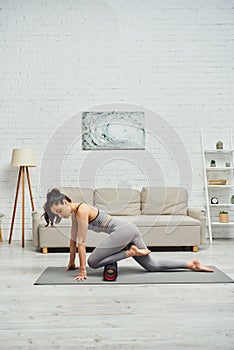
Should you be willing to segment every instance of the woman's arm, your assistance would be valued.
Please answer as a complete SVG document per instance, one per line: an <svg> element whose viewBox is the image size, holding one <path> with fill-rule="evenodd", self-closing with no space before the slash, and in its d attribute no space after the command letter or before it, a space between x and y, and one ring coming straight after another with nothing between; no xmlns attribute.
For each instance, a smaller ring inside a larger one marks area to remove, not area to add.
<svg viewBox="0 0 234 350"><path fill-rule="evenodd" d="M77 218L78 218L78 252L80 264L79 275L74 279L81 280L87 279L86 264L86 239L88 227L89 214L89 210L84 205L84 208L80 208Z"/></svg>
<svg viewBox="0 0 234 350"><path fill-rule="evenodd" d="M72 269L76 269L79 267L75 265L76 248L78 229L78 225L76 219L72 217L72 226L71 230L70 247L70 259L66 270L68 271L68 270Z"/></svg>

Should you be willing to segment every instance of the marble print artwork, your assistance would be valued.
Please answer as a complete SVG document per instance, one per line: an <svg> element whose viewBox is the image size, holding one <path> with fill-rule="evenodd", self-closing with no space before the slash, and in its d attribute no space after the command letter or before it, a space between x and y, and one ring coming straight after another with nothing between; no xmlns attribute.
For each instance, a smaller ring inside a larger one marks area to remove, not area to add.
<svg viewBox="0 0 234 350"><path fill-rule="evenodd" d="M111 112L82 112L82 150L107 149L144 149L145 147L144 112L124 112L115 111Z"/></svg>

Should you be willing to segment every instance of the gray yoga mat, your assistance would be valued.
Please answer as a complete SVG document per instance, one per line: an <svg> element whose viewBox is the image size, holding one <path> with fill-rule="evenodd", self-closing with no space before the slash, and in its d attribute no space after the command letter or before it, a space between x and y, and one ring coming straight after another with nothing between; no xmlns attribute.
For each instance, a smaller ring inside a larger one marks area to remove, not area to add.
<svg viewBox="0 0 234 350"><path fill-rule="evenodd" d="M181 270L162 272L148 272L143 269L144 268L132 266L134 267L119 266L118 271L118 277L116 281L112 282L103 281L102 276L103 268L94 270L94 269L87 268L88 279L83 281L76 281L72 280L78 275L78 270L71 270L67 272L65 271L65 267L47 267L33 285L74 285L85 284L89 285L118 284L174 284L213 283L230 283L234 282L232 279L214 266L209 266L215 271L211 273L201 272L197 272L189 270Z"/></svg>

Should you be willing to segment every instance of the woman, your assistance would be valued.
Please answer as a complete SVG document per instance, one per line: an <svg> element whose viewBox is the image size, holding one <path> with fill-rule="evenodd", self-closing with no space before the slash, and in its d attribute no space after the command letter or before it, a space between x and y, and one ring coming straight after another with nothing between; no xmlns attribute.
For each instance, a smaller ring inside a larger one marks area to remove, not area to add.
<svg viewBox="0 0 234 350"><path fill-rule="evenodd" d="M89 229L99 232L105 232L109 235L103 238L88 258L88 263L90 267L96 269L129 257L133 257L140 265L148 271L152 272L183 268L198 271L212 272L213 270L200 264L199 260L194 260L190 262L185 262L169 260L154 260L151 255L151 251L147 247L144 242L136 225L124 219L114 218L102 211L92 206L85 203L78 203L74 202L64 194L57 189L54 189L47 193L47 200L44 206L44 215L47 225L55 223L59 223L62 219L71 217L72 223L70 242L70 260L67 267L67 270L79 268L75 264L77 237L78 239L78 252L80 264L79 273L75 280L82 280L87 279L86 262L86 246L85 246L87 231Z"/></svg>

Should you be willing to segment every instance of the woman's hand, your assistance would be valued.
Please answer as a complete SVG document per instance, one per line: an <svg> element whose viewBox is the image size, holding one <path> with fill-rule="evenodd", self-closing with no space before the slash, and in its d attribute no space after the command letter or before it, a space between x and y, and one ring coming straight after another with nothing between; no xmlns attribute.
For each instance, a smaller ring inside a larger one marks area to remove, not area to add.
<svg viewBox="0 0 234 350"><path fill-rule="evenodd" d="M67 265L66 271L70 270L79 269L79 267L73 262L69 262L68 267Z"/></svg>
<svg viewBox="0 0 234 350"><path fill-rule="evenodd" d="M78 276L73 279L75 280L81 281L87 279L88 279L87 276L87 274L86 269L83 269L79 271L79 275Z"/></svg>

